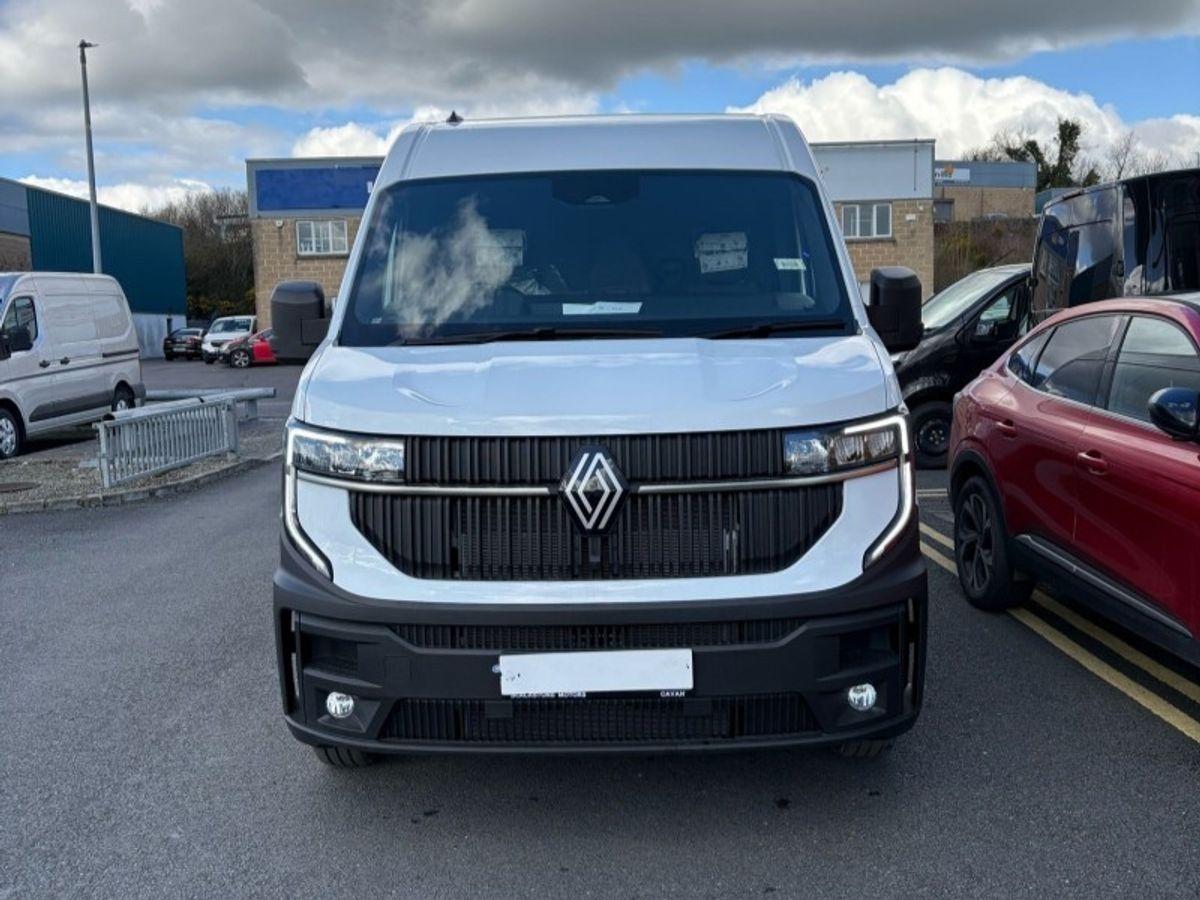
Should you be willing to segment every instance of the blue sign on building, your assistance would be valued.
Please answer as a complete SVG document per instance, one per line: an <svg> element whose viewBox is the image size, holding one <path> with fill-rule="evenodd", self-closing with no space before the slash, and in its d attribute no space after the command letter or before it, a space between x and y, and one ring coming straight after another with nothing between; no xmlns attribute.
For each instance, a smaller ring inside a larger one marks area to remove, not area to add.
<svg viewBox="0 0 1200 900"><path fill-rule="evenodd" d="M251 215L328 211L356 212L365 208L370 191L380 169L380 163L362 163L313 165L306 160L284 161L253 161L249 166L251 185Z"/></svg>

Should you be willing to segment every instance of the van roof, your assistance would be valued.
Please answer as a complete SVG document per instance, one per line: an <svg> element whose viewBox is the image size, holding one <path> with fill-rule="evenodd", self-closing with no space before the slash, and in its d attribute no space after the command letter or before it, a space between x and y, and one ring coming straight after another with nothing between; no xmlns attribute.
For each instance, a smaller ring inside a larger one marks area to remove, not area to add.
<svg viewBox="0 0 1200 900"><path fill-rule="evenodd" d="M409 125L396 139L381 168L376 185L385 187L402 180L505 173L612 169L739 170L790 171L817 179L816 169L804 139L792 119L773 115L620 115L477 120Z"/></svg>

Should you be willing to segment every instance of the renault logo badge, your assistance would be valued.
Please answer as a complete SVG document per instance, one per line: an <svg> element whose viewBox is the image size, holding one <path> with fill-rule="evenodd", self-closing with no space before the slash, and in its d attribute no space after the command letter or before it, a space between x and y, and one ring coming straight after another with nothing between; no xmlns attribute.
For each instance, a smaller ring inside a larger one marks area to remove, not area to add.
<svg viewBox="0 0 1200 900"><path fill-rule="evenodd" d="M586 533L599 533L605 531L629 489L615 463L602 447L584 447L576 455L561 483L560 489L580 528Z"/></svg>

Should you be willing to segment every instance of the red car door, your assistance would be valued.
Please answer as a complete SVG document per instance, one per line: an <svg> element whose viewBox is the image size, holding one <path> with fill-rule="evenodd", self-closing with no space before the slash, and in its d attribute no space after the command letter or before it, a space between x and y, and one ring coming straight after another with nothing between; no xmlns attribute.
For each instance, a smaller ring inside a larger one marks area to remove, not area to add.
<svg viewBox="0 0 1200 900"><path fill-rule="evenodd" d="M1080 441L1091 416L1102 371L1121 317L1114 314L1071 319L1050 330L1038 333L1010 357L1007 377L1013 382L1007 395L983 413L993 419L987 446L1003 499L1007 528L1012 535L1036 535L1062 547L1069 547L1074 536L1076 500L1080 472L1076 460Z"/></svg>
<svg viewBox="0 0 1200 900"><path fill-rule="evenodd" d="M1075 544L1081 558L1142 600L1149 601L1195 635L1200 633L1197 594L1200 576L1200 448L1195 443L1175 441L1149 422L1149 398L1162 387L1181 387L1200 391L1200 354L1187 330L1169 319L1140 314L1131 319L1113 368L1102 406L1083 433L1079 459L1080 483Z"/></svg>

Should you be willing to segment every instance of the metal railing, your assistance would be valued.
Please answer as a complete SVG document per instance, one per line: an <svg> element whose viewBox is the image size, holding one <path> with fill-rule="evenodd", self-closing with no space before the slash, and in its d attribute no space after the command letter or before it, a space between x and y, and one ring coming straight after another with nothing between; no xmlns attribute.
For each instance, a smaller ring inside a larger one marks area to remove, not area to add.
<svg viewBox="0 0 1200 900"><path fill-rule="evenodd" d="M108 488L142 478L179 468L206 457L238 453L238 398L217 395L157 404L136 409L111 413L94 425L99 437L99 467L103 488Z"/></svg>
<svg viewBox="0 0 1200 900"><path fill-rule="evenodd" d="M145 400L157 404L161 401L176 401L197 398L208 400L226 398L236 401L239 406L239 420L256 420L258 416L258 400L276 398L276 389L272 387L257 388L211 389L169 389L147 390Z"/></svg>

